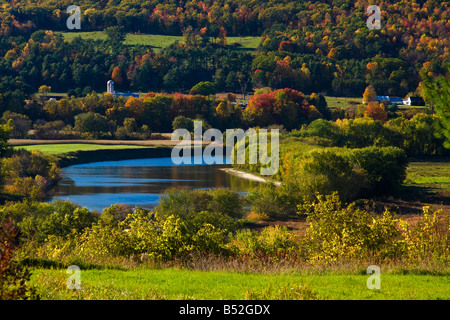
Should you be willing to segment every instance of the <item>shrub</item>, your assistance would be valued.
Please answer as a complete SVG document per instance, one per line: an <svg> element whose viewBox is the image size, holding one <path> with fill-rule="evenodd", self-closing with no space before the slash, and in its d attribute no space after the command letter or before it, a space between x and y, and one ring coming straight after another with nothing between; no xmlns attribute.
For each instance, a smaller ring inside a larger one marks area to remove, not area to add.
<svg viewBox="0 0 450 320"><path fill-rule="evenodd" d="M262 184L253 190L246 196L246 200L251 204L251 212L261 215L266 215L271 218L282 218L294 214L296 211L297 205L301 203L302 197L297 187L290 183L286 183L281 186L276 186L272 183L265 184Z"/></svg>
<svg viewBox="0 0 450 320"><path fill-rule="evenodd" d="M302 250L310 261L329 264L339 261L354 260L369 258L380 260L388 258L400 258L404 253L398 225L399 220L394 219L390 212L385 212L382 217L378 217L366 211L359 208L354 204L343 206L336 193L328 196L318 196L317 201L300 207L300 212L308 214L307 220L310 224L303 242Z"/></svg>
<svg viewBox="0 0 450 320"><path fill-rule="evenodd" d="M368 182L370 186L367 190L367 195L376 195L389 194L398 191L398 190L406 177L406 170L408 162L405 152L401 149L394 147L386 147L384 148L372 147L360 149L354 149L350 154L351 163L363 169L368 178Z"/></svg>
<svg viewBox="0 0 450 320"><path fill-rule="evenodd" d="M214 84L212 82L204 81L202 82L200 82L193 86L189 93L192 95L201 95L205 96L212 95L216 93L216 89Z"/></svg>
<svg viewBox="0 0 450 320"><path fill-rule="evenodd" d="M30 288L27 283L30 279L31 274L29 270L14 260L14 254L19 249L20 241L20 231L9 219L0 223L0 300L13 300L33 298L39 298L34 288Z"/></svg>
<svg viewBox="0 0 450 320"><path fill-rule="evenodd" d="M212 225L217 228L233 230L239 225L234 220L243 216L243 203L238 194L230 190L225 189L203 190L190 190L186 188L172 188L166 190L155 210L163 219L173 215L182 219L186 224L189 230L197 230L202 227L205 222Z"/></svg>
<svg viewBox="0 0 450 320"><path fill-rule="evenodd" d="M8 203L0 209L0 218L4 219L9 216L22 230L24 238L41 242L45 241L49 235L59 236L64 238L71 234L74 230L79 233L86 228L91 226L98 218L97 214L68 201L55 201L51 203L37 202L27 200L22 202Z"/></svg>
<svg viewBox="0 0 450 320"><path fill-rule="evenodd" d="M173 130L180 129L185 129L189 131L189 132L193 132L194 128L194 123L192 119L184 117L185 116L178 116L173 120L172 125Z"/></svg>
<svg viewBox="0 0 450 320"><path fill-rule="evenodd" d="M110 126L108 120L105 116L92 112L83 113L78 115L74 117L75 123L74 130L81 133L85 137L90 139L100 137L105 134L110 132Z"/></svg>
<svg viewBox="0 0 450 320"><path fill-rule="evenodd" d="M52 121L41 124L35 122L34 127L33 125L34 130L34 134L36 138L41 139L58 139L62 138L66 136L62 131L61 133L62 129L67 125L61 120L55 120L57 121Z"/></svg>
<svg viewBox="0 0 450 320"><path fill-rule="evenodd" d="M418 222L414 227L405 222L402 222L401 227L402 229L408 257L414 261L423 261L427 259L437 260L447 263L449 262L450 254L450 221L448 216L446 217L443 215L442 210L433 211L427 206L423 208L423 214Z"/></svg>
<svg viewBox="0 0 450 320"><path fill-rule="evenodd" d="M276 259L297 250L297 244L295 235L288 231L287 228L276 225L276 226L265 227L261 232L257 232L246 229L237 230L233 238L229 244L238 255L253 257L272 256L272 259Z"/></svg>
<svg viewBox="0 0 450 320"><path fill-rule="evenodd" d="M22 139L27 137L28 133L31 128L31 121L26 115L20 114L13 112L7 111L3 113L1 120L5 125L9 120L12 127L12 130L9 137L14 138Z"/></svg>

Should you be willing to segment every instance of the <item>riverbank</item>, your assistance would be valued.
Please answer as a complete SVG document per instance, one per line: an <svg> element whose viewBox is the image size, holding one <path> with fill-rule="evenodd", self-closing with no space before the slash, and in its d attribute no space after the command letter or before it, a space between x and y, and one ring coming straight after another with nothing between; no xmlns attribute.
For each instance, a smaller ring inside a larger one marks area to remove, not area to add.
<svg viewBox="0 0 450 320"><path fill-rule="evenodd" d="M73 165L97 162L110 161L114 161L149 158L162 158L171 156L172 148L164 146L158 147L149 147L128 149L110 149L88 150L75 151L57 155L58 161L58 166L61 168L67 167Z"/></svg>
<svg viewBox="0 0 450 320"><path fill-rule="evenodd" d="M263 177L254 174L238 170L230 168L223 168L219 170L221 170L226 172L226 173L234 175L244 179L260 182L267 183L271 182L277 186L281 186L281 182L277 181L273 181L269 179L261 178Z"/></svg>

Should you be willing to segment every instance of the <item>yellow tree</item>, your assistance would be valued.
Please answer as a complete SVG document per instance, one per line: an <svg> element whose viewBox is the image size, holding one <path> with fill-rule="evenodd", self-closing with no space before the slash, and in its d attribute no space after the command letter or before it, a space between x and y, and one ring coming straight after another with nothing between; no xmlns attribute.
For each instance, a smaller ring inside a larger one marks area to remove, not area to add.
<svg viewBox="0 0 450 320"><path fill-rule="evenodd" d="M366 105L367 104L372 101L374 101L376 100L377 94L373 86L369 85L370 86L367 86L363 94L363 101Z"/></svg>
<svg viewBox="0 0 450 320"><path fill-rule="evenodd" d="M117 66L115 67L114 68L112 74L112 79L114 82L116 84L120 86L123 84L123 78L121 69Z"/></svg>
<svg viewBox="0 0 450 320"><path fill-rule="evenodd" d="M128 111L130 116L136 119L140 119L142 116L144 109L144 103L141 99L133 97L129 97L124 106L127 111Z"/></svg>

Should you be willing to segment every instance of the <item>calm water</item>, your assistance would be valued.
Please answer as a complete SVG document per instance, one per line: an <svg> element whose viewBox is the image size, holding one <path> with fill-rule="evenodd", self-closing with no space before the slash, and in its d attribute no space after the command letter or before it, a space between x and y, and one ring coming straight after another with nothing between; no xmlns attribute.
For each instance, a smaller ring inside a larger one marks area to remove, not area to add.
<svg viewBox="0 0 450 320"><path fill-rule="evenodd" d="M120 203L147 208L152 208L157 205L161 196L167 188L177 186L185 186L195 189L208 189L220 187L229 188L239 193L244 194L259 183L244 179L226 173L220 169L227 165L173 165L171 158L153 158L151 159L140 159L117 161L100 162L71 166L63 169L63 178L53 190L52 200L69 200L91 210L100 210L116 203Z"/></svg>

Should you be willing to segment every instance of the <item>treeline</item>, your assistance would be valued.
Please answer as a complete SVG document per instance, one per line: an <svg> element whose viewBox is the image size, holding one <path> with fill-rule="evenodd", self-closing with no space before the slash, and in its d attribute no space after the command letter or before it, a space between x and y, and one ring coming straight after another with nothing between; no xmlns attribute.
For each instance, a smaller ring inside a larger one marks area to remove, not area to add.
<svg viewBox="0 0 450 320"><path fill-rule="evenodd" d="M253 126L281 125L289 129L297 129L315 119L329 116L331 112L327 107L325 99L322 95L305 96L300 92L290 89L282 89L254 96L250 101L250 106L244 109L236 102L236 96L232 94L216 100L215 95L187 94L167 94L150 92L143 98L128 97L115 97L107 93L102 95L92 92L85 97L77 98L73 96L51 101L43 101L36 96L32 97L23 108L5 111L0 121L5 124L9 122L12 128L11 138L29 138L30 130L34 130L32 137L44 139L72 138L76 137L93 138L142 139L156 138L151 133L170 132L177 128L182 127L196 119L202 120L205 128L212 127L222 130L228 128L247 128ZM195 86L191 92L202 91L202 86ZM265 103L268 95L270 104Z"/></svg>

